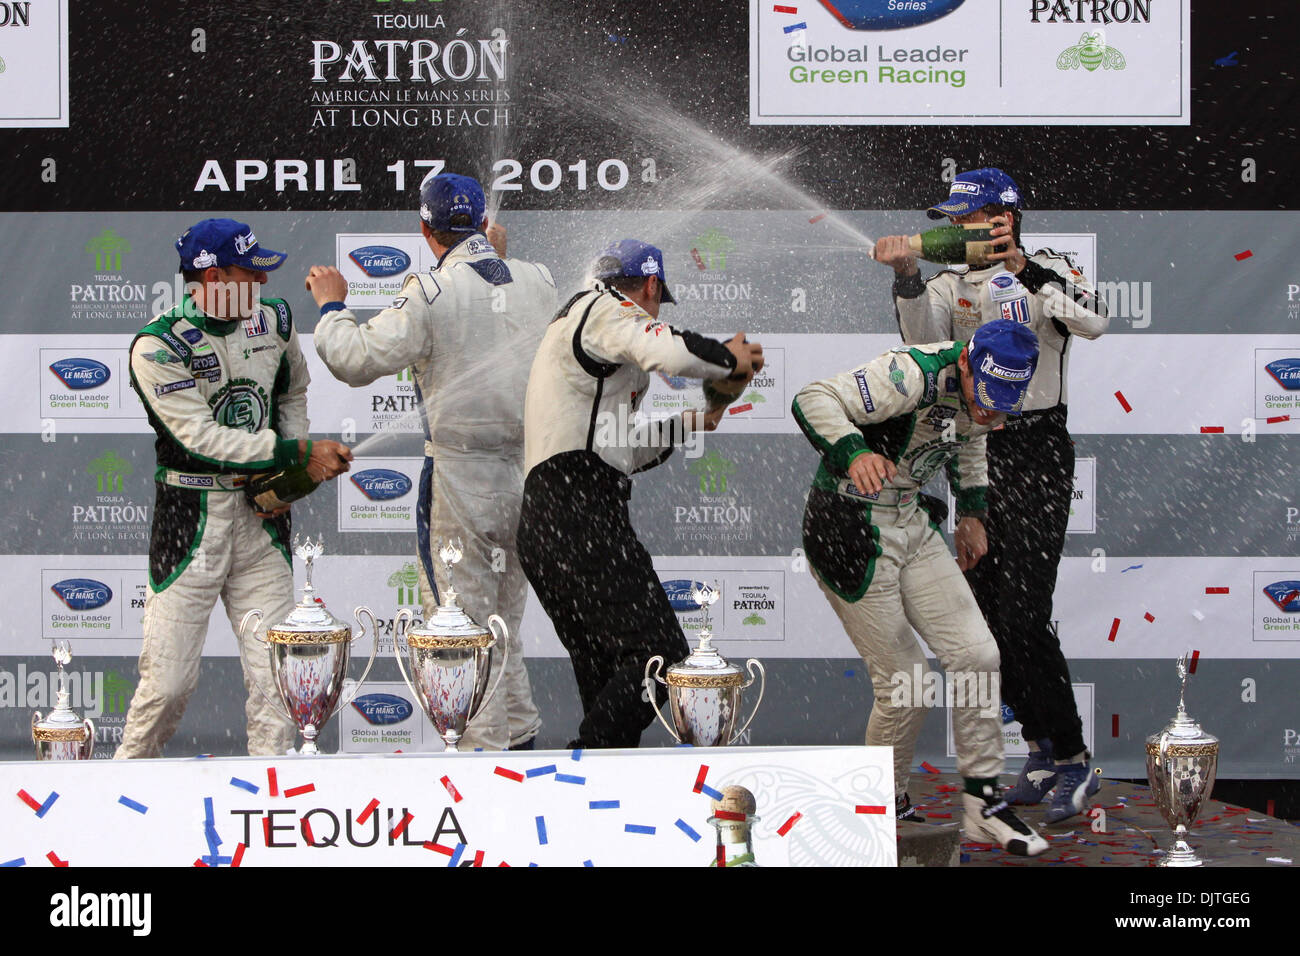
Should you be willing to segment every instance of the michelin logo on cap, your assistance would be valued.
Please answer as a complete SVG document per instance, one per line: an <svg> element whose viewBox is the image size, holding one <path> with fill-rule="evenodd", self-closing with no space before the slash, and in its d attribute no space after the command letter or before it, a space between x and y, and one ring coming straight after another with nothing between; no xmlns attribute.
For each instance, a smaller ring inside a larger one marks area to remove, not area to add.
<svg viewBox="0 0 1300 956"><path fill-rule="evenodd" d="M979 367L982 374L1009 382L1018 382L1028 380L1032 375L1032 368L1016 369L1011 369L998 365L991 354L986 354Z"/></svg>

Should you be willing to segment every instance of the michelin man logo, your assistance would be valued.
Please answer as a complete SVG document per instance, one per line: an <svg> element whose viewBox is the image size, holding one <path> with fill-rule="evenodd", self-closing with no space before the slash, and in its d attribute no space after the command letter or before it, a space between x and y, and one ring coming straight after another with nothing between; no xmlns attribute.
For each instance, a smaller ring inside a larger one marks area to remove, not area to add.
<svg viewBox="0 0 1300 956"><path fill-rule="evenodd" d="M659 267L657 262L653 256L648 256L646 260L642 263L642 275L657 275L659 271Z"/></svg>
<svg viewBox="0 0 1300 956"><path fill-rule="evenodd" d="M1018 193L1014 188L1008 187L1001 192L999 197L1002 202L1006 204L1015 204L1018 200Z"/></svg>
<svg viewBox="0 0 1300 956"><path fill-rule="evenodd" d="M193 260L193 269L204 269L217 266L217 259L216 255L203 249Z"/></svg>

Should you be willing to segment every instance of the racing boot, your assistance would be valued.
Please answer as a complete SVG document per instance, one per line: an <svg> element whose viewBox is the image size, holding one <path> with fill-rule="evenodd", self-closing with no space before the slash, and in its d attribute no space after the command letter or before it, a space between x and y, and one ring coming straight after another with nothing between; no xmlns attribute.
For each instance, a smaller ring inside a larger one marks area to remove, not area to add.
<svg viewBox="0 0 1300 956"><path fill-rule="evenodd" d="M999 844L1009 853L1020 856L1036 856L1048 850L1048 842L1017 816L994 786L984 785L981 797L965 791L962 796L964 811L964 829L968 839Z"/></svg>
<svg viewBox="0 0 1300 956"><path fill-rule="evenodd" d="M1049 824L1060 822L1087 809L1089 798L1099 791L1101 783L1100 776L1091 769L1086 753L1081 761L1055 765L1058 775L1052 802L1045 814L1045 822Z"/></svg>
<svg viewBox="0 0 1300 956"><path fill-rule="evenodd" d="M1009 804L1031 806L1039 803L1046 798L1049 792L1056 785L1058 769L1052 757L1052 747L1050 739L1045 738L1036 742L1037 749L1031 749L1015 785L1004 793L1004 797Z"/></svg>
<svg viewBox="0 0 1300 956"><path fill-rule="evenodd" d="M911 804L909 795L905 792L903 795L896 797L895 810L896 808L896 820L917 823L924 823L926 819L919 811L916 807Z"/></svg>

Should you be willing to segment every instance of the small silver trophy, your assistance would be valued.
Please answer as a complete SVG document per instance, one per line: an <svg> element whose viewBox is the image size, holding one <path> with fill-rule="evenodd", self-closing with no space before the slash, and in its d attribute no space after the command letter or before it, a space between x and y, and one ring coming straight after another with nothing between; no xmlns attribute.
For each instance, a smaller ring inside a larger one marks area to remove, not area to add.
<svg viewBox="0 0 1300 956"><path fill-rule="evenodd" d="M59 641L54 644L52 653L59 670L59 685L55 708L44 718L39 710L33 713L31 725L32 735L38 760L83 760L91 758L94 747L95 730L91 719L81 719L71 708L64 667L73 659L68 642Z"/></svg>
<svg viewBox="0 0 1300 956"><path fill-rule="evenodd" d="M1171 867L1195 867L1203 864L1187 842L1187 827L1198 817L1201 805L1210 796L1216 776L1219 747L1219 739L1205 732L1186 712L1184 700L1188 674L1187 658L1186 653L1177 660L1177 669L1181 682L1178 713L1162 731L1147 738L1146 745L1148 779L1156 805L1174 831L1174 845L1157 865Z"/></svg>
<svg viewBox="0 0 1300 956"><path fill-rule="evenodd" d="M324 550L323 541L300 543L295 535L294 553L304 563L306 576L301 599L283 622L267 627L265 638L256 638L267 644L273 681L280 700L279 708L299 729L303 738L300 754L315 755L320 753L315 742L321 729L348 701L339 701L350 657L351 643L367 633L361 617L368 617L373 640L369 661L356 687L363 685L374 662L378 641L375 617L369 607L359 606L353 611L359 630L353 639L351 627L335 618L316 595L312 583L313 562ZM248 629L259 627L264 615L259 608L245 614L240 626L241 652L243 636Z"/></svg>
<svg viewBox="0 0 1300 956"><path fill-rule="evenodd" d="M404 679L444 742L447 752L456 752L467 725L493 696L505 671L509 631L503 619L495 613L488 618L489 629L499 626L499 632L481 627L459 606L451 575L452 569L463 557L459 541L446 543L437 551L446 573L448 587L430 620L417 627L409 627L412 611L403 608L394 624L405 623L405 637L411 666L409 675L396 640L393 649ZM499 646L502 657L496 680L488 690L494 649Z"/></svg>
<svg viewBox="0 0 1300 956"><path fill-rule="evenodd" d="M668 667L666 677L661 675L665 658L658 654L647 661L644 679L646 695L658 718L678 742L699 746L728 746L742 735L752 721L761 702L765 685L765 669L757 659L749 659L746 664L750 677L745 681L745 671L725 660L711 644L712 635L709 620L709 607L720 598L719 588L705 584L693 584L691 590L692 599L703 609L704 619L699 634L699 644L686 659ZM759 691L749 718L739 730L733 732L739 716L742 692L753 684L756 678L760 679ZM668 723L656 701L655 681L667 686L672 725Z"/></svg>

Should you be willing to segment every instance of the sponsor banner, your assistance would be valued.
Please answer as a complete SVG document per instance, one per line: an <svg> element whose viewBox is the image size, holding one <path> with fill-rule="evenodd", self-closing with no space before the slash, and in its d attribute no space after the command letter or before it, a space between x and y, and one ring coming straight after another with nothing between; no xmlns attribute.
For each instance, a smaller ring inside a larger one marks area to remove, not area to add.
<svg viewBox="0 0 1300 956"><path fill-rule="evenodd" d="M1255 571L1253 577L1253 639L1257 642L1300 642L1300 560L1287 565L1277 565L1284 570L1268 571Z"/></svg>
<svg viewBox="0 0 1300 956"><path fill-rule="evenodd" d="M36 364L39 377L37 413L41 418L58 420L144 418L143 406L129 386L129 354L127 349L77 348L73 342L74 337L68 335L65 346L37 348Z"/></svg>
<svg viewBox="0 0 1300 956"><path fill-rule="evenodd" d="M1190 0L1164 4L1148 0L921 0L824 0L799 4L797 15L789 7L750 0L750 124L985 125L1188 125L1190 121Z"/></svg>
<svg viewBox="0 0 1300 956"><path fill-rule="evenodd" d="M400 290L406 275L429 268L437 262L420 234L387 234L337 234L336 239L336 261L338 269L348 281L349 288L345 303L349 309L381 309L389 307Z"/></svg>
<svg viewBox="0 0 1300 956"><path fill-rule="evenodd" d="M727 420L754 419L775 423L789 418L789 407L792 394L788 393L785 372L785 349L781 347L769 347L764 336L764 368L755 376L746 390L729 408ZM652 375L646 398L638 412L638 418L660 419L679 414L683 410L703 407L704 401L699 380L657 372Z"/></svg>
<svg viewBox="0 0 1300 956"><path fill-rule="evenodd" d="M419 478L424 458L357 458L352 462L351 471L337 479L338 497L338 530L342 532L413 532L416 528L416 511Z"/></svg>
<svg viewBox="0 0 1300 956"><path fill-rule="evenodd" d="M1099 276L1097 269L1097 233L1024 233L1021 238L1023 246L1029 256L1042 250L1066 256L1073 265L1089 282L1097 283Z"/></svg>
<svg viewBox="0 0 1300 956"><path fill-rule="evenodd" d="M313 759L220 758L87 764L17 763L2 766L23 775L22 786L32 794L60 793L58 804L33 827L32 809L17 799L0 804L0 830L8 834L7 858L41 863L50 851L85 866L187 866L191 864L257 866L530 866L708 866L716 860L720 826L708 794L696 791L702 757L692 749L617 751L501 753L350 755ZM750 821L753 861L762 866L896 866L892 757L889 747L709 748L706 783L709 788L743 787L756 801L755 819Z"/></svg>
<svg viewBox="0 0 1300 956"><path fill-rule="evenodd" d="M1074 683L1072 688L1077 710L1082 723L1082 734L1086 748L1095 754L1094 733L1094 717L1095 683ZM1001 709L1003 725L1002 732L1004 755L1008 757L1025 757L1029 754L1028 746L1023 736L1020 722L1011 717L1011 710L1004 705ZM953 725L953 714L950 708L947 714L947 756L954 759L957 755Z"/></svg>
<svg viewBox="0 0 1300 956"><path fill-rule="evenodd" d="M420 753L445 751L445 745L406 684L401 681L386 682L369 681L352 697L356 684L350 680L344 683L343 698L352 700L339 711L339 752L351 754L362 753Z"/></svg>
<svg viewBox="0 0 1300 956"><path fill-rule="evenodd" d="M704 610L691 598L691 584L707 584L720 590L721 596L709 609L709 622L714 641L765 642L783 640L785 627L785 597L787 572L707 569L693 571L680 569L673 572L674 577L666 578L664 570L659 572L666 592L688 639L694 640L704 622Z"/></svg>
<svg viewBox="0 0 1300 956"><path fill-rule="evenodd" d="M1300 420L1300 344L1293 348L1255 348L1254 377L1255 392L1254 417L1266 419L1284 416Z"/></svg>
<svg viewBox="0 0 1300 956"><path fill-rule="evenodd" d="M1076 458L1070 513L1066 529L1067 533L1092 534L1097 532L1096 515L1096 458L1091 458ZM946 524L946 529L951 535L955 529L956 502L949 488L948 497L949 514Z"/></svg>
<svg viewBox="0 0 1300 956"><path fill-rule="evenodd" d="M68 1L36 2L0 2L0 100L0 128L69 128Z"/></svg>

